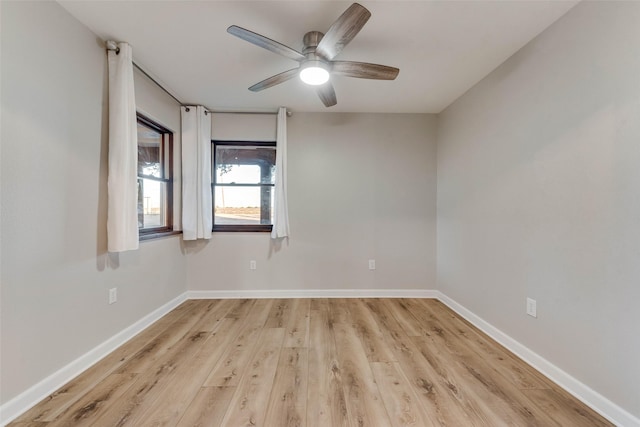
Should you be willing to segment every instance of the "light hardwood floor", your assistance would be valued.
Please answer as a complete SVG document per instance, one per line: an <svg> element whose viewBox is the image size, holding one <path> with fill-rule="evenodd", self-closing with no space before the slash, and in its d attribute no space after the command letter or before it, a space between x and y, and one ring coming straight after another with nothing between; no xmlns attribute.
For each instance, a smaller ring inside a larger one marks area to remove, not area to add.
<svg viewBox="0 0 640 427"><path fill-rule="evenodd" d="M612 425L436 300L420 299L263 299L255 300L189 300L17 419L11 426L276 426L332 427L337 426L599 426Z"/></svg>

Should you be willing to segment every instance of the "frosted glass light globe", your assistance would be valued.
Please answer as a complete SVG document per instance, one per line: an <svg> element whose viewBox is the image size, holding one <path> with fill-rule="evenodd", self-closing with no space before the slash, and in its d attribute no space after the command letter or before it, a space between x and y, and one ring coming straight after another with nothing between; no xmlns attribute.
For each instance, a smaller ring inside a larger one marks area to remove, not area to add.
<svg viewBox="0 0 640 427"><path fill-rule="evenodd" d="M300 72L300 79L305 83L311 85L321 85L325 83L329 80L329 73L325 66L319 61L309 61L308 65L304 66Z"/></svg>

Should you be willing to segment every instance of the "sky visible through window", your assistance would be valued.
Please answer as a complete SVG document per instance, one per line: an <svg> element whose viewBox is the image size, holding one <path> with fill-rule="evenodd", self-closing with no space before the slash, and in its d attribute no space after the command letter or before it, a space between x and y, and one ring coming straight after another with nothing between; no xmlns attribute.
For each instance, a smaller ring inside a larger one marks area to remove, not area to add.
<svg viewBox="0 0 640 427"><path fill-rule="evenodd" d="M161 226L161 214L163 194L163 183L148 179L143 179L143 198L144 228ZM148 167L143 167L143 174L155 176L157 167L153 166Z"/></svg>
<svg viewBox="0 0 640 427"><path fill-rule="evenodd" d="M260 207L260 187L216 187L215 192L215 203L216 207ZM217 183L229 184L231 183L260 184L260 167L257 165L225 165L230 168L223 172L219 167L217 170Z"/></svg>

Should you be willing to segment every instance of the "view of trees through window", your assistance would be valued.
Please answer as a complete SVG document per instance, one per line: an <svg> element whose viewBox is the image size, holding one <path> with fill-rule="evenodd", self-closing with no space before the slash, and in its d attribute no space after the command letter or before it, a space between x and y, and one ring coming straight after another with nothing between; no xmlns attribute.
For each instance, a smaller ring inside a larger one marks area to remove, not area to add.
<svg viewBox="0 0 640 427"><path fill-rule="evenodd" d="M231 143L214 141L214 177L213 190L214 212L214 230L244 229L248 226L253 228L262 226L269 230L272 223L273 203L273 190L275 173L275 143Z"/></svg>

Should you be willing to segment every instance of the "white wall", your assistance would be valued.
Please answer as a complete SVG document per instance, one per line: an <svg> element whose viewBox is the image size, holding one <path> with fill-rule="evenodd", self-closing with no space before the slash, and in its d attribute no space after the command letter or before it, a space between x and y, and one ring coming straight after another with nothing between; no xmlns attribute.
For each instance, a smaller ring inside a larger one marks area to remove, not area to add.
<svg viewBox="0 0 640 427"><path fill-rule="evenodd" d="M435 289L435 207L436 175L435 116L422 114L375 114L295 113L288 121L289 206L291 237L278 251L271 251L269 233L215 233L209 243L187 243L187 283L190 290L264 290L277 289L300 290L353 289ZM376 259L376 271L368 270L368 259ZM251 259L257 260L257 271L248 270Z"/></svg>
<svg viewBox="0 0 640 427"><path fill-rule="evenodd" d="M2 34L2 126L1 187L2 195L1 254L1 377L0 402L4 403L183 292L186 265L178 236L140 244L140 250L118 256L106 254L107 87L105 50L101 41L54 2L0 2ZM147 85L136 75L137 94L142 109L172 129L179 130L180 119L178 105L152 85ZM119 301L113 305L107 305L108 290L117 286Z"/></svg>
<svg viewBox="0 0 640 427"><path fill-rule="evenodd" d="M582 2L438 116L438 289L636 416L640 416L640 276L640 54L640 2ZM525 315L525 297L537 299L538 319Z"/></svg>
<svg viewBox="0 0 640 427"><path fill-rule="evenodd" d="M268 233L215 233L212 241L181 244L179 237L141 243L140 251L113 256L106 255L106 58L102 42L53 2L0 2L2 23L1 304L0 403L4 403L185 290L358 289L432 289L436 287L436 164L438 216L438 289L626 409L640 417L640 342L638 338L640 287L640 167L640 56L640 3L582 3L438 116L438 149L436 154L436 117L429 115L350 114L295 114L289 119L290 207L292 238L278 250L271 247ZM136 74L139 109L173 130L179 130L179 110L173 100ZM538 319L524 315L525 296L538 299ZM107 289L118 286L119 303L108 306ZM377 271L366 269L369 258L377 259ZM259 261L256 272L248 269L250 259Z"/></svg>

